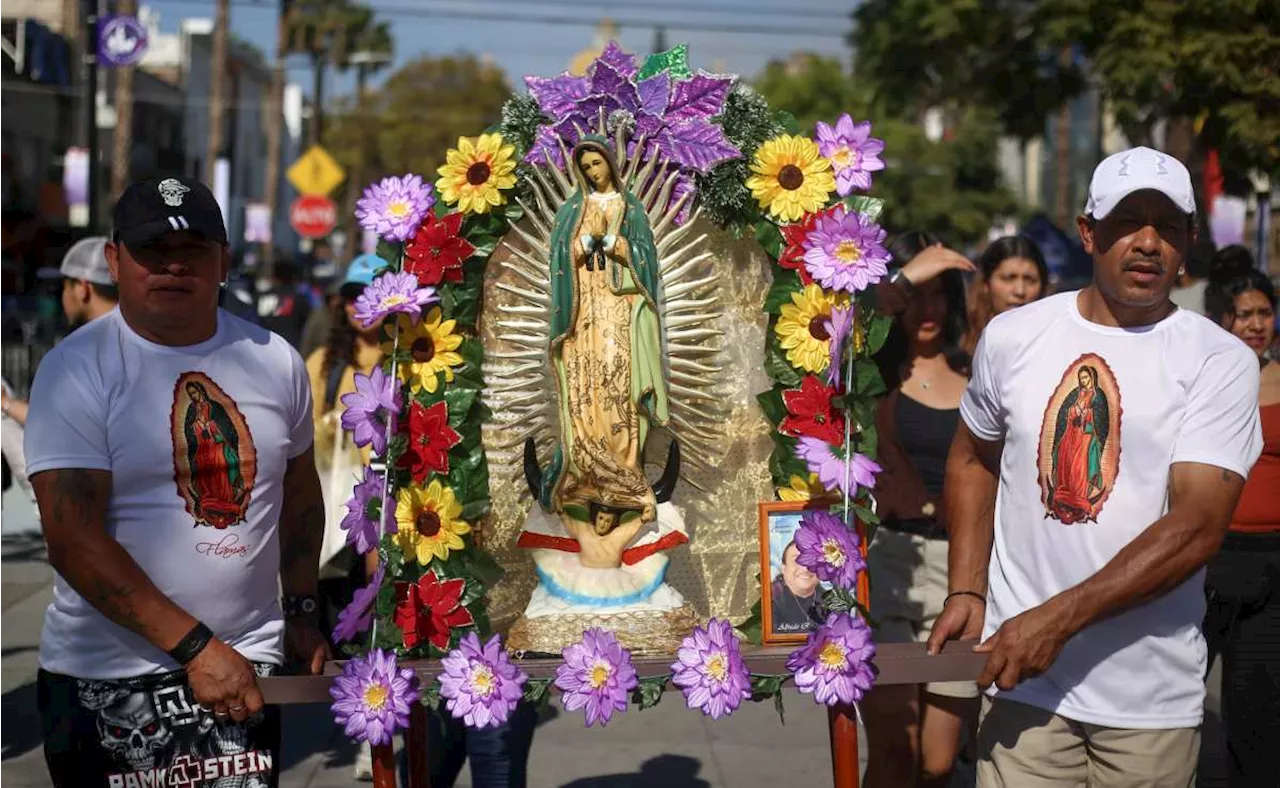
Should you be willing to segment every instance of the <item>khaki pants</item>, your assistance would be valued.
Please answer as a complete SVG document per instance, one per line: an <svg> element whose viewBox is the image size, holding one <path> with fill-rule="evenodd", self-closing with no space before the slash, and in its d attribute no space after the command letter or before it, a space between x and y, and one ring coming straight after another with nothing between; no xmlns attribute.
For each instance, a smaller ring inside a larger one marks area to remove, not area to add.
<svg viewBox="0 0 1280 788"><path fill-rule="evenodd" d="M1190 788L1195 785L1201 733L1197 727L1158 730L1113 728L1073 721L1043 709L1005 699L984 697L979 726L977 788Z"/></svg>
<svg viewBox="0 0 1280 788"><path fill-rule="evenodd" d="M870 581L870 613L878 624L876 642L926 642L936 619L941 613L948 591L948 541L938 539L930 539L885 528L878 528L868 548L867 562ZM924 685L927 692L949 698L976 698L979 694L975 681L933 682Z"/></svg>

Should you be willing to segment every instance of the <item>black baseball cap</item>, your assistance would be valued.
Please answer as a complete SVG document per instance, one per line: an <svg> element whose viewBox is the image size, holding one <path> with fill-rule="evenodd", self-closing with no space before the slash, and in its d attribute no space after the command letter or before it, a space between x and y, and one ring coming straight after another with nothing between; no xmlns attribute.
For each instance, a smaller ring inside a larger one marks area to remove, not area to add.
<svg viewBox="0 0 1280 788"><path fill-rule="evenodd" d="M129 247L141 247L170 232L187 231L198 233L223 245L227 244L227 232L220 208L209 188L197 180L178 175L144 180L129 185L114 206L112 239Z"/></svg>

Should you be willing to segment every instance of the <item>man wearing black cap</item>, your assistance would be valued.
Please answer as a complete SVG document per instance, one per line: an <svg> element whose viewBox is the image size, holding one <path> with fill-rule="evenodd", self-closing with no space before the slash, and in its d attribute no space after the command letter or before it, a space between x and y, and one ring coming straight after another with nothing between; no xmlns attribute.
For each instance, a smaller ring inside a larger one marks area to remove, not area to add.
<svg viewBox="0 0 1280 788"><path fill-rule="evenodd" d="M46 356L34 381L25 448L52 564L58 573L41 640L38 694L47 760L55 786L107 786L215 783L224 777L240 777L244 786L277 785L279 713L265 706L255 678L274 672L289 656L318 674L327 652L315 619L318 557L324 525L321 491L313 460L310 389L303 361L281 338L218 309L218 290L230 264L224 220L210 190L194 180L175 177L143 181L128 188L115 206L113 234L104 251L120 296L119 309L73 333Z"/></svg>

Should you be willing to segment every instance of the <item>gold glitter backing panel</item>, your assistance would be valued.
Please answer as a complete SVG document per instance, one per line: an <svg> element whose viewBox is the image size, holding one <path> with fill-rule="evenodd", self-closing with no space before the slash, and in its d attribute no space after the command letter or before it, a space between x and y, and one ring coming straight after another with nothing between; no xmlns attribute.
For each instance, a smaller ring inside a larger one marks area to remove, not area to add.
<svg viewBox="0 0 1280 788"><path fill-rule="evenodd" d="M621 645L635 656L675 654L682 640L700 623L700 617L690 605L686 604L675 610L581 615L551 615L534 618L519 618L508 634L506 644L507 650L518 653L525 652L560 653L564 648L580 641L585 630L596 627L613 632Z"/></svg>
<svg viewBox="0 0 1280 788"><path fill-rule="evenodd" d="M725 404L723 451L708 472L693 471L692 479L709 492L700 492L682 479L672 499L686 520L692 543L672 551L666 581L684 596L699 619L722 617L737 621L746 617L759 594L758 567L757 502L774 499L768 461L771 450L770 427L754 398L771 385L760 364L768 318L761 308L771 280L767 255L753 240L737 241L702 219L692 234L707 233L724 313L718 328L724 333L723 349L713 360L724 369L718 382ZM483 526L484 543L507 572L505 577L487 595L493 627L500 632L510 627L524 610L537 582L529 552L514 547L531 502L517 452L499 450L500 444L512 440L514 429L491 421L484 426L483 437L491 466L491 514ZM486 353L511 352L515 346L498 338L498 306L516 304L519 299L496 286L501 282L520 285L519 278L497 263L511 253L505 246L517 240L512 233L495 252L487 269L479 331ZM659 476L669 437L665 430L654 430L646 449L650 479ZM486 361L487 387L501 384Z"/></svg>

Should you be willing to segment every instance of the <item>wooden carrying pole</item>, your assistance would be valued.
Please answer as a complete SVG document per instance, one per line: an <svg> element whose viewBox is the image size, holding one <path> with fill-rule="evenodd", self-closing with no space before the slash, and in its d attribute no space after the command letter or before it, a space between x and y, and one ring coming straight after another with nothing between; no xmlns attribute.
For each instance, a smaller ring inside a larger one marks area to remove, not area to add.
<svg viewBox="0 0 1280 788"><path fill-rule="evenodd" d="M976 640L947 643L941 655L927 656L925 643L885 643L877 646L877 685L916 684L940 681L975 680L985 662L986 655L971 652ZM271 704L330 703L329 689L332 679L341 669L340 663L329 663L323 676L281 676L258 679L265 701ZM837 788L856 788L858 777L857 725L852 708L831 710L831 741ZM415 703L406 737L410 788L429 788L426 709ZM788 673L785 662L793 647L746 647L742 652L749 670L755 674L779 675ZM392 747L373 748L375 788L395 788L395 761ZM520 660L520 667L533 679L553 679L561 659ZM671 662L669 657L635 657L633 661L639 675L653 675L667 672ZM439 659L404 663L415 670L423 684L431 682L442 672Z"/></svg>

